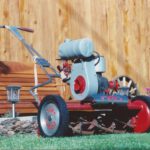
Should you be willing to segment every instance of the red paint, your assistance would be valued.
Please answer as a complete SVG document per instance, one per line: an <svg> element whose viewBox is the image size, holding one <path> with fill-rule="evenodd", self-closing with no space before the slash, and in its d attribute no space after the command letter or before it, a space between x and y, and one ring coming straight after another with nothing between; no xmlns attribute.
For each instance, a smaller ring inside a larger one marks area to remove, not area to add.
<svg viewBox="0 0 150 150"><path fill-rule="evenodd" d="M63 69L64 73L68 78L68 76L71 72L71 66L68 62L67 60L63 62Z"/></svg>
<svg viewBox="0 0 150 150"><path fill-rule="evenodd" d="M70 74L71 72L71 66L66 59L63 63L63 66L58 65L57 68L59 72L62 72L62 70L67 78Z"/></svg>
<svg viewBox="0 0 150 150"><path fill-rule="evenodd" d="M88 103L82 104L75 102L69 102L68 104L67 102L67 107L69 111L77 111L82 110L80 111L84 110L82 111L87 110L89 111L94 110L91 105L91 104Z"/></svg>
<svg viewBox="0 0 150 150"><path fill-rule="evenodd" d="M135 127L133 129L135 133L143 133L147 131L150 127L150 110L148 106L144 101L140 100L136 100L132 102L131 101L131 105L129 102L128 107L130 109L139 109L139 111L136 116L132 117L131 120L131 125Z"/></svg>
<svg viewBox="0 0 150 150"><path fill-rule="evenodd" d="M30 32L34 32L34 30L32 29L22 27L18 27L18 29L23 31Z"/></svg>
<svg viewBox="0 0 150 150"><path fill-rule="evenodd" d="M47 112L53 114L51 115L56 115L56 113L54 109L55 108L49 108L48 107Z"/></svg>
<svg viewBox="0 0 150 150"><path fill-rule="evenodd" d="M112 89L118 90L119 86L119 85L118 81L109 81L109 88Z"/></svg>
<svg viewBox="0 0 150 150"><path fill-rule="evenodd" d="M86 85L86 84L85 80L83 76L79 76L75 79L74 84L74 89L76 93L80 94L84 92Z"/></svg>
<svg viewBox="0 0 150 150"><path fill-rule="evenodd" d="M48 129L54 129L56 127L56 123L57 122L53 121L49 123L47 119L46 121L46 124Z"/></svg>
<svg viewBox="0 0 150 150"><path fill-rule="evenodd" d="M41 133L40 132L39 126L37 129L37 133L36 131L38 137L40 137Z"/></svg>
<svg viewBox="0 0 150 150"><path fill-rule="evenodd" d="M138 110L142 109L142 106L140 105L138 105L130 101L129 101L127 105L128 109L133 110Z"/></svg>

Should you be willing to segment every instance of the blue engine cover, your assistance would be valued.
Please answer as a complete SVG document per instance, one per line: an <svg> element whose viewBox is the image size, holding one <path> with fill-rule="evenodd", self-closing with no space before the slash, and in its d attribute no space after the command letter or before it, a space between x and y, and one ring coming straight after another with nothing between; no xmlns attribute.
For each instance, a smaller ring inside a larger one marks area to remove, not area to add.
<svg viewBox="0 0 150 150"><path fill-rule="evenodd" d="M97 75L95 71L95 69L94 60L90 61L85 61L77 63L74 63L72 66L71 78L69 82L70 82L70 86L72 95L73 95L74 99L79 100L83 100L88 97L97 93L98 91L98 80ZM85 82L85 89L80 93L75 92L75 81L79 76L83 77Z"/></svg>
<svg viewBox="0 0 150 150"><path fill-rule="evenodd" d="M93 53L94 49L94 45L91 39L87 38L82 38L84 39L72 40L67 39L69 40L67 40L59 46L59 55L61 59L70 59L84 57L90 57Z"/></svg>
<svg viewBox="0 0 150 150"><path fill-rule="evenodd" d="M94 103L101 104L127 104L128 102L128 97L125 95L113 94L115 95L106 95L102 93L98 94L96 94L91 96L91 98Z"/></svg>

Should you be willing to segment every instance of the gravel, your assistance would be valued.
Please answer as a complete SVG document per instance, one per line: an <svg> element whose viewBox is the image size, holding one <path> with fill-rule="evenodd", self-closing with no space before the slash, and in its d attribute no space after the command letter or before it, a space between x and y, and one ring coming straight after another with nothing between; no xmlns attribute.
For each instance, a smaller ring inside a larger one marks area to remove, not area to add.
<svg viewBox="0 0 150 150"><path fill-rule="evenodd" d="M14 119L9 119L5 120L0 123L0 136L11 136L17 134L37 134L37 127L38 129L37 121L28 121L30 120L21 121L20 119L16 118Z"/></svg>

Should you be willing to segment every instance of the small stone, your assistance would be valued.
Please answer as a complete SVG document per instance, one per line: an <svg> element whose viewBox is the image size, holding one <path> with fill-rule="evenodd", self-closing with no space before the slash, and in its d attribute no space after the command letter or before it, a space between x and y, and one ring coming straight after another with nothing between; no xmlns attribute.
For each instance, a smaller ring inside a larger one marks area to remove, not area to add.
<svg viewBox="0 0 150 150"><path fill-rule="evenodd" d="M2 134L6 134L7 133L7 129L2 128L4 129L0 132L2 132Z"/></svg>
<svg viewBox="0 0 150 150"><path fill-rule="evenodd" d="M27 127L31 125L29 124L31 123L27 122L21 126L23 127L21 128L27 128Z"/></svg>
<svg viewBox="0 0 150 150"><path fill-rule="evenodd" d="M15 126L20 126L22 123L22 121L17 121L15 124Z"/></svg>
<svg viewBox="0 0 150 150"><path fill-rule="evenodd" d="M1 131L4 127L5 126L0 125L0 129Z"/></svg>
<svg viewBox="0 0 150 150"><path fill-rule="evenodd" d="M15 134L15 132L13 131L9 131L7 132L8 136L11 136Z"/></svg>
<svg viewBox="0 0 150 150"><path fill-rule="evenodd" d="M31 121L25 120L27 121L22 121L16 118L14 119L9 119L5 120L0 123L0 135L3 136L9 136L13 135L17 133L21 134L25 134L29 133L32 134L36 134L36 133L38 126L37 122L35 121Z"/></svg>

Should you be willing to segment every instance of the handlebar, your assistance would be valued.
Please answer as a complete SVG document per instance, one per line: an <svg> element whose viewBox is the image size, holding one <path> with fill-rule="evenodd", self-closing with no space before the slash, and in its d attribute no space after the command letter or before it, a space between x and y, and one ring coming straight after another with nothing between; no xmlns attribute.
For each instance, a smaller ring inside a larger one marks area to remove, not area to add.
<svg viewBox="0 0 150 150"><path fill-rule="evenodd" d="M21 27L17 27L17 29L28 32L34 32L34 30L32 29Z"/></svg>
<svg viewBox="0 0 150 150"><path fill-rule="evenodd" d="M34 32L34 30L32 29L21 27L16 27L17 29L28 32ZM0 25L0 28L8 28L4 25Z"/></svg>
<svg viewBox="0 0 150 150"><path fill-rule="evenodd" d="M5 25L0 25L0 28L5 28Z"/></svg>

